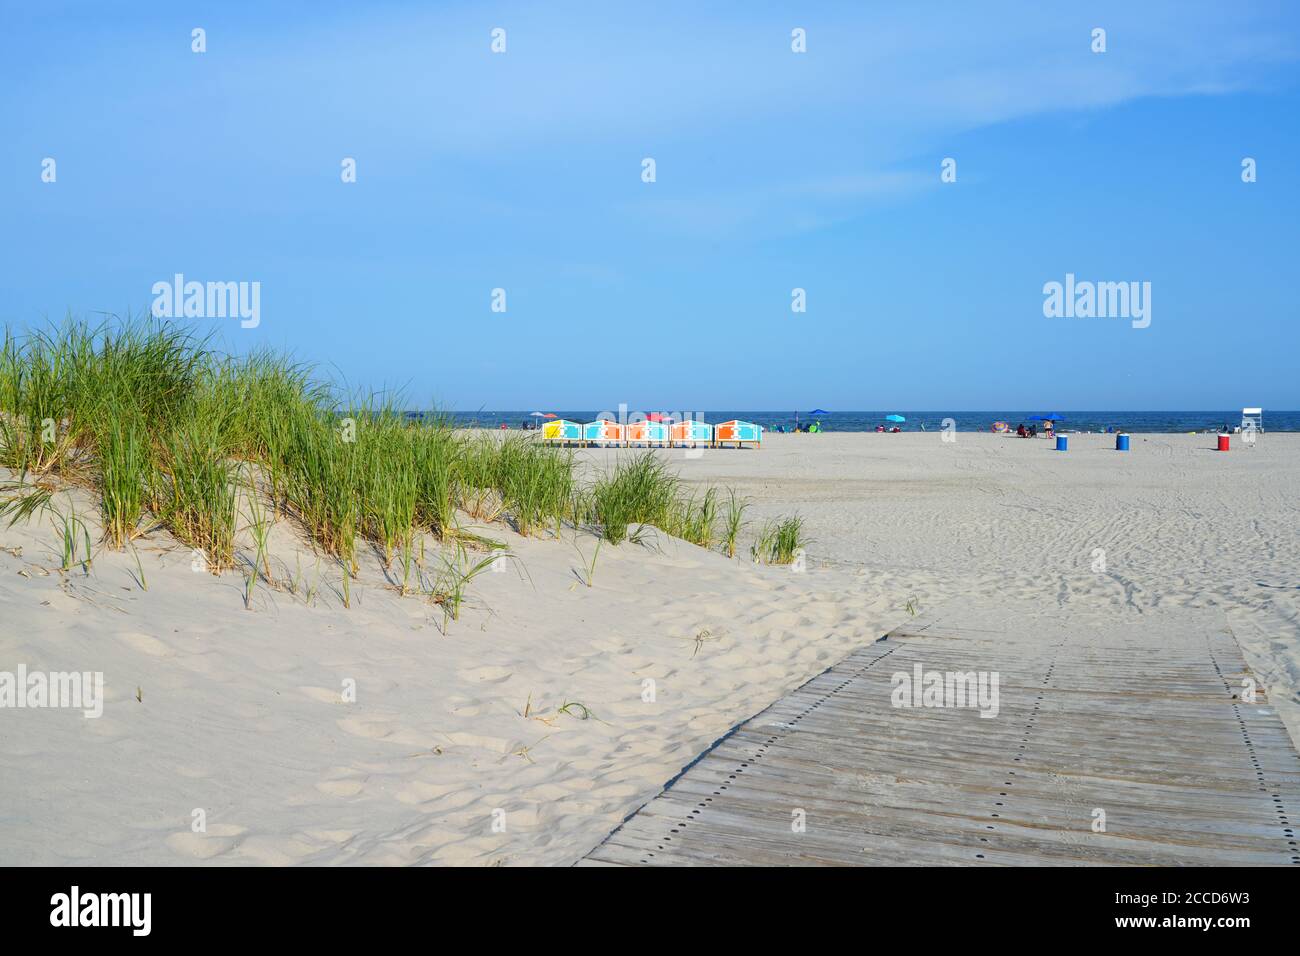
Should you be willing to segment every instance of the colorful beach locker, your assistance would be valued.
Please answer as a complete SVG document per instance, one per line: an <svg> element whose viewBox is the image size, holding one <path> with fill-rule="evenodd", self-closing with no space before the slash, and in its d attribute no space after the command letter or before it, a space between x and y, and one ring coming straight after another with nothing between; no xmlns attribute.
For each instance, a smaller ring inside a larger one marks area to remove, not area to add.
<svg viewBox="0 0 1300 956"><path fill-rule="evenodd" d="M757 444L761 442L762 429L759 425L749 422L738 420L732 420L714 426L714 439L718 442L735 442L739 444L748 442Z"/></svg>
<svg viewBox="0 0 1300 956"><path fill-rule="evenodd" d="M663 444L669 442L669 426L667 422L657 421L640 421L638 422L629 422L625 427L625 434L628 442L634 443Z"/></svg>
<svg viewBox="0 0 1300 956"><path fill-rule="evenodd" d="M673 423L670 428L671 439L673 443L684 443L689 444L708 443L713 440L713 426L697 419L687 419L682 421Z"/></svg>
<svg viewBox="0 0 1300 956"><path fill-rule="evenodd" d="M598 420L582 426L583 441L588 442L605 443L622 441L623 437L623 428L618 422L606 420Z"/></svg>
<svg viewBox="0 0 1300 956"><path fill-rule="evenodd" d="M571 441L576 442L582 440L582 426L578 423L562 419L544 422L542 429L543 440L563 442Z"/></svg>

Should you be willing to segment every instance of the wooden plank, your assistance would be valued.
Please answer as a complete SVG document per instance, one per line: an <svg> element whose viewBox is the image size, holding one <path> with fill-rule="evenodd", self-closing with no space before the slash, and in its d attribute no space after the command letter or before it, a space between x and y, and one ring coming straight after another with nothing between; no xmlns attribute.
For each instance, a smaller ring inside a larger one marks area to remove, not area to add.
<svg viewBox="0 0 1300 956"><path fill-rule="evenodd" d="M582 862L591 865L1300 865L1295 814L1300 814L1300 756L1260 685L1253 700L1242 699L1251 674L1231 633L1214 611L1184 609L1157 610L1105 631L1074 625L1057 608L948 606L856 651L734 730L617 829ZM997 715L984 717L971 706L894 706L895 674L913 676L920 674L979 673L998 676Z"/></svg>

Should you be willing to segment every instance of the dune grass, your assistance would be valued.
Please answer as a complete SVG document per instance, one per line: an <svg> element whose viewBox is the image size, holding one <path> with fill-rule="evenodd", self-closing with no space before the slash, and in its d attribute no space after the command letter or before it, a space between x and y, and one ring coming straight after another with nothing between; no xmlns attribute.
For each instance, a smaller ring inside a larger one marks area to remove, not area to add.
<svg viewBox="0 0 1300 956"><path fill-rule="evenodd" d="M123 403L111 400L103 410L97 424L99 430L95 437L101 466L100 471L101 514L106 544L121 551L136 535L137 527L144 510L145 490L149 475L146 427L137 410Z"/></svg>
<svg viewBox="0 0 1300 956"><path fill-rule="evenodd" d="M590 513L605 539L612 544L618 544L627 538L629 524L652 525L671 533L680 485L680 480L668 470L666 463L652 452L647 451L617 465L612 473L596 482L591 491Z"/></svg>
<svg viewBox="0 0 1300 956"><path fill-rule="evenodd" d="M236 473L235 465L227 456L227 449L221 437L221 421L211 418L197 417L177 424L160 438L153 452L151 475L152 510L178 540L203 553L208 569L216 574L232 566L234 560Z"/></svg>
<svg viewBox="0 0 1300 956"><path fill-rule="evenodd" d="M784 565L793 563L799 551L805 549L807 542L803 529L803 519L797 515L767 522L757 535L751 550L754 561L758 563Z"/></svg>
<svg viewBox="0 0 1300 956"><path fill-rule="evenodd" d="M715 540L716 528L719 512L719 497L717 488L709 487L701 497L693 493L675 500L667 530L674 535L706 549L712 548Z"/></svg>
<svg viewBox="0 0 1300 956"><path fill-rule="evenodd" d="M565 524L594 530L609 544L638 539L651 526L733 557L747 502L710 488L689 495L663 458L649 451L626 459L588 487L578 484L573 451L550 448L529 435L463 437L445 416L405 414L398 395L350 394L291 357L262 349L237 357L217 351L209 337L179 323L113 318L97 324L70 319L22 334L6 329L0 347L0 465L16 473L0 500L0 516L14 521L51 508L50 495L58 487L78 487L98 493L104 547L124 551L138 535L162 524L180 541L200 552L214 574L235 567L240 497L254 521L258 563L270 581L265 529L287 517L313 545L343 568L345 604L351 604L350 580L358 573L358 541L369 545L388 569L399 559L403 594L411 589L412 565L424 568L422 534L433 534L454 551L440 561L452 619L456 619L465 585L489 566L466 551L495 544L459 528L458 514L477 522L507 521L522 535L560 534ZM787 564L803 540L798 518L764 529L754 551L756 560ZM90 555L84 527L77 527L78 548Z"/></svg>
<svg viewBox="0 0 1300 956"><path fill-rule="evenodd" d="M723 539L725 552L730 559L735 557L738 536L745 526L744 514L749 505L749 500L739 496L734 488L729 488L726 513L724 519Z"/></svg>
<svg viewBox="0 0 1300 956"><path fill-rule="evenodd" d="M574 482L574 466L572 452L540 445L524 437L511 436L502 441L497 452L496 479L506 512L511 516L518 532L526 536L540 533L548 528L558 529L564 519L571 517Z"/></svg>

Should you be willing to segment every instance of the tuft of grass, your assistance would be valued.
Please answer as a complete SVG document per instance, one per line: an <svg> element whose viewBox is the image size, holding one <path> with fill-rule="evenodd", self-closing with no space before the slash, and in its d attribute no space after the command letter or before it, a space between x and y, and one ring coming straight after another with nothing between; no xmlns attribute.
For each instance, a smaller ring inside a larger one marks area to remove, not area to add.
<svg viewBox="0 0 1300 956"><path fill-rule="evenodd" d="M666 531L671 526L680 480L669 471L666 463L648 451L617 465L613 473L594 484L590 497L591 514L606 541L617 545L627 538L629 524L652 525Z"/></svg>
<svg viewBox="0 0 1300 956"><path fill-rule="evenodd" d="M88 575L92 556L92 549L89 531L84 522L78 515L74 504L69 503L69 510L66 515L51 506L50 510L54 517L55 525L60 534L62 552L61 571L70 571L74 565L80 564L84 573Z"/></svg>
<svg viewBox="0 0 1300 956"><path fill-rule="evenodd" d="M494 550L478 560L471 557L469 551L461 541L454 541L450 555L441 554L442 567L434 586L433 600L442 606L444 611L444 631L447 617L454 621L459 619L460 610L469 584L481 574L489 570L495 560L511 557L510 553L501 554Z"/></svg>
<svg viewBox="0 0 1300 956"><path fill-rule="evenodd" d="M131 550L136 566L136 573L135 577L137 582L143 591L148 591L148 586L144 570L137 550L132 545Z"/></svg>
<svg viewBox="0 0 1300 956"><path fill-rule="evenodd" d="M728 495L727 508L724 519L723 539L726 553L729 558L735 558L737 538L745 526L744 514L749 505L749 500L740 498L734 488L728 488Z"/></svg>
<svg viewBox="0 0 1300 956"><path fill-rule="evenodd" d="M751 553L755 562L760 563L781 565L793 563L797 552L808 544L803 531L803 520L798 515L767 522L760 531L751 549Z"/></svg>
<svg viewBox="0 0 1300 956"><path fill-rule="evenodd" d="M227 449L221 437L221 422L213 417L197 416L181 423L158 444L151 474L152 506L163 523L177 539L204 554L208 569L215 574L233 566L236 517L236 466L226 457Z"/></svg>
<svg viewBox="0 0 1300 956"><path fill-rule="evenodd" d="M0 504L0 519L8 518L7 526L11 527L19 521L28 521L36 514L50 509L52 505L53 489L49 487L28 483L24 474L19 480L6 482L0 485L0 491L9 495Z"/></svg>
<svg viewBox="0 0 1300 956"><path fill-rule="evenodd" d="M557 714L574 717L580 720L598 719L590 708L581 702L565 700L563 704L557 709Z"/></svg>
<svg viewBox="0 0 1300 956"><path fill-rule="evenodd" d="M498 450L497 479L505 510L512 516L517 532L526 536L538 533L549 527L558 528L563 520L570 515L573 489L573 456L571 451L544 446L523 437L511 437L502 441Z"/></svg>
<svg viewBox="0 0 1300 956"><path fill-rule="evenodd" d="M350 609L351 605L351 588L350 584L353 574L351 570L344 561L340 560L341 578L341 593L344 609Z"/></svg>
<svg viewBox="0 0 1300 956"><path fill-rule="evenodd" d="M595 569L600 550L603 540L598 538L590 559L585 556L575 541L574 546L583 562L583 566L584 580L588 588L593 587Z"/></svg>
<svg viewBox="0 0 1300 956"><path fill-rule="evenodd" d="M355 453L361 460L357 493L363 533L381 553L386 567L390 567L401 542L411 534L416 521L423 476L422 464L417 458L417 434L401 421L399 413L388 407L368 414L359 424Z"/></svg>
<svg viewBox="0 0 1300 956"><path fill-rule="evenodd" d="M344 562L352 574L355 561L355 541L362 519L361 497L363 460L353 433L346 428L350 420L358 432L364 432L364 423L351 416L305 407L297 409L286 425L289 435L284 461L284 489L286 510L295 517L307 533L327 554Z"/></svg>
<svg viewBox="0 0 1300 956"><path fill-rule="evenodd" d="M138 524L143 513L149 462L145 426L133 409L115 406L106 412L97 438L101 465L101 508L104 539L110 547L121 550L135 537Z"/></svg>
<svg viewBox="0 0 1300 956"><path fill-rule="evenodd" d="M247 483L246 499L249 515L248 527L255 543L255 554L250 564L245 587L245 608L251 609L252 598L260 572L269 586L275 587L270 568L268 544L272 518L261 500L255 481L250 477Z"/></svg>
<svg viewBox="0 0 1300 956"><path fill-rule="evenodd" d="M716 488L708 488L698 503L696 495L678 499L675 504L670 531L674 535L706 549L711 548L714 542L718 515L718 493Z"/></svg>
<svg viewBox="0 0 1300 956"><path fill-rule="evenodd" d="M411 461L414 472L413 488L415 496L416 516L421 523L444 540L455 533L457 522L455 510L459 494L459 478L463 448L450 423L441 417L433 417L408 430L408 439L411 443Z"/></svg>
<svg viewBox="0 0 1300 956"><path fill-rule="evenodd" d="M503 457L499 442L491 436L481 436L466 443L461 447L458 462L458 495L460 505L474 520L488 522L496 520L504 510L503 485L500 465Z"/></svg>

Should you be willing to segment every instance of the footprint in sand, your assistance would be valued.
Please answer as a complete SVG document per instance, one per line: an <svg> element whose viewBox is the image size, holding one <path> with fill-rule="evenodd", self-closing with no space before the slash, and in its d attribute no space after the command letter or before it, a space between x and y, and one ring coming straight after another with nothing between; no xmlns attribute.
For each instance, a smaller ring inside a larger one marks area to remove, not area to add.
<svg viewBox="0 0 1300 956"><path fill-rule="evenodd" d="M209 824L206 833L197 833L190 831L171 834L164 841L167 847L179 856L190 859L207 860L228 852L238 845L242 836L248 832L247 828L231 824Z"/></svg>
<svg viewBox="0 0 1300 956"><path fill-rule="evenodd" d="M488 665L479 667L463 669L457 672L457 678L468 682L491 683L500 683L512 677L512 671L506 668Z"/></svg>
<svg viewBox="0 0 1300 956"><path fill-rule="evenodd" d="M477 717L495 711L496 708L487 706L481 699L454 696L444 699L444 705L449 713L462 717Z"/></svg>
<svg viewBox="0 0 1300 956"><path fill-rule="evenodd" d="M357 779L348 779L321 781L315 784L316 789L322 793L336 797L351 797L357 795L365 786L365 778Z"/></svg>
<svg viewBox="0 0 1300 956"><path fill-rule="evenodd" d="M138 652L155 657L167 657L172 656L176 653L171 647L154 637L138 632L119 632L115 636L121 641Z"/></svg>
<svg viewBox="0 0 1300 956"><path fill-rule="evenodd" d="M243 841L239 848L241 860L246 860L263 866L288 866L299 862L317 852L319 848L300 840L258 835L252 835Z"/></svg>
<svg viewBox="0 0 1300 956"><path fill-rule="evenodd" d="M298 686L297 691L310 699L323 703L344 703L341 688L334 689L306 686Z"/></svg>
<svg viewBox="0 0 1300 956"><path fill-rule="evenodd" d="M355 717L339 719L337 724L341 730L353 735L375 740L382 740L393 734L392 721L381 719L370 719Z"/></svg>

